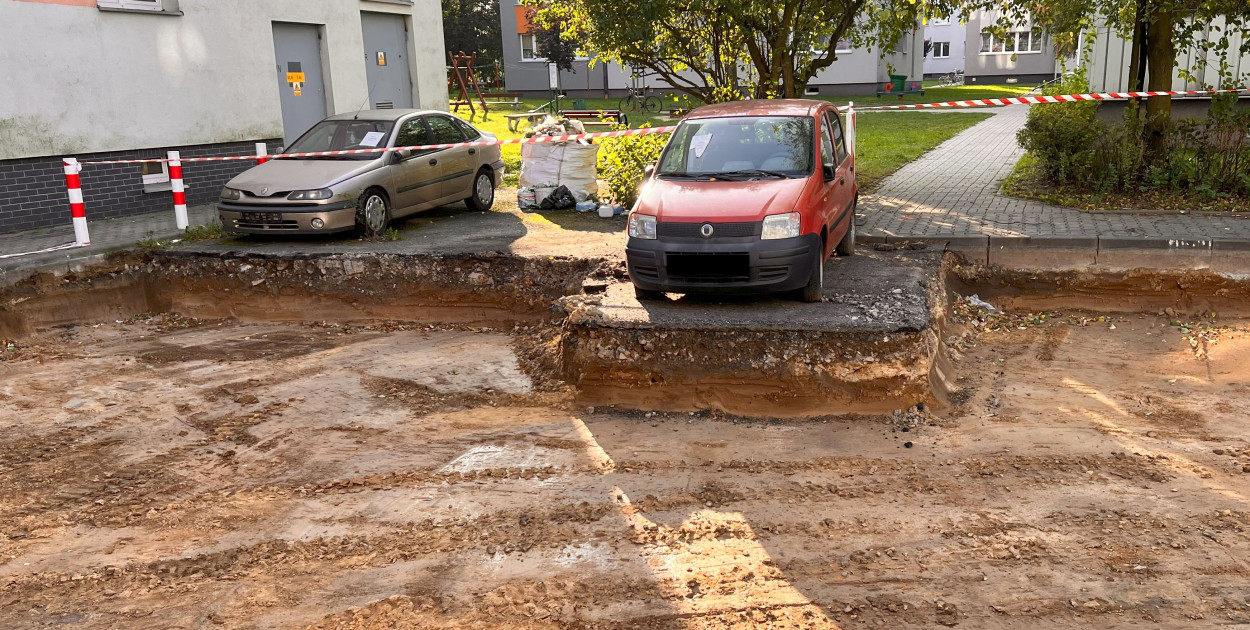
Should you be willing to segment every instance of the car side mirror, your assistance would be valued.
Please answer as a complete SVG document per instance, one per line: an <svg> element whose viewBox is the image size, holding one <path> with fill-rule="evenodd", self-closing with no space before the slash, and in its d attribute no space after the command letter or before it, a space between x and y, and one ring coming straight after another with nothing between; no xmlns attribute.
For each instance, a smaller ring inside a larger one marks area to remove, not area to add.
<svg viewBox="0 0 1250 630"><path fill-rule="evenodd" d="M836 169L835 165L829 164L823 164L822 167L823 177L826 182L830 182L834 180L836 175Z"/></svg>
<svg viewBox="0 0 1250 630"><path fill-rule="evenodd" d="M284 146L279 146L275 149L276 154L281 154L285 153L286 147Z"/></svg>
<svg viewBox="0 0 1250 630"><path fill-rule="evenodd" d="M393 162L401 162L407 159L412 156L412 150L399 150L393 152Z"/></svg>
<svg viewBox="0 0 1250 630"><path fill-rule="evenodd" d="M648 180L652 178L654 174L655 168L655 164L649 164L644 167L644 180Z"/></svg>

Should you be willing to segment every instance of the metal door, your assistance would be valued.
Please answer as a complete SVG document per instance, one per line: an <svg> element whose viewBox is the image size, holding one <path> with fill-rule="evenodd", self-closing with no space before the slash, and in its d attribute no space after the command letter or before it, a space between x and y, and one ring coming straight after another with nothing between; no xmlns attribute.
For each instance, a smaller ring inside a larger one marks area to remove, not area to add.
<svg viewBox="0 0 1250 630"><path fill-rule="evenodd" d="M320 35L317 25L274 22L272 27L285 142L288 146L302 134L326 117L326 98L321 59Z"/></svg>
<svg viewBox="0 0 1250 630"><path fill-rule="evenodd" d="M407 51L407 32L403 15L362 12L361 16L367 77L370 99L373 108L381 109L392 108L411 108L413 104L413 93Z"/></svg>

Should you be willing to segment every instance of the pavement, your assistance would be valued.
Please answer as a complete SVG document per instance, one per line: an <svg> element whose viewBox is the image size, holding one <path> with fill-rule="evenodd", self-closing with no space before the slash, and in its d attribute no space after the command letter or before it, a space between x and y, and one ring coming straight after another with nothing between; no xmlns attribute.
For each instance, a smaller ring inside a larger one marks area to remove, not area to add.
<svg viewBox="0 0 1250 630"><path fill-rule="evenodd" d="M1078 249L1168 248L1169 242L1183 249L1250 249L1250 217L1218 213L1181 214L1155 211L1120 211L1094 212L1048 205L1041 202L1011 198L998 193L1001 185L1025 151L1016 143L1016 133L1024 124L1029 106L1017 105L987 110L995 115L959 134L887 177L876 194L862 196L859 209L859 235L862 242L874 243L911 240L946 241L967 249L1022 245Z"/></svg>
<svg viewBox="0 0 1250 630"><path fill-rule="evenodd" d="M172 206L169 211L145 214L122 218L106 219L88 222L90 244L85 246L0 260L0 280L13 280L13 276L23 274L31 270L48 270L91 263L110 253L135 247L139 242L149 239L174 239L184 234L176 228ZM4 235L0 235L0 255L31 252L74 242L73 225L67 225ZM217 218L215 206L211 204L188 207L189 225L196 226L209 224Z"/></svg>

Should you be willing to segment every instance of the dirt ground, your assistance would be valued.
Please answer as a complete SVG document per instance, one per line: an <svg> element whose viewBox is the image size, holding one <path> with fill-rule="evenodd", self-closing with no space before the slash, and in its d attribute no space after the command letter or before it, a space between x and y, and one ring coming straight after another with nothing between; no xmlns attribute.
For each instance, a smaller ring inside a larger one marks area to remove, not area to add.
<svg viewBox="0 0 1250 630"><path fill-rule="evenodd" d="M517 359L534 348L525 331L238 324L157 319L61 328L0 349L0 628L896 628L1211 627L1250 623L1250 448L1245 410L1250 403L1247 322L1200 333L1155 316L1073 319L1066 315L1042 321L1010 320L980 332L952 331L960 406L887 415L772 422L698 414L645 414L573 407L568 396Z"/></svg>

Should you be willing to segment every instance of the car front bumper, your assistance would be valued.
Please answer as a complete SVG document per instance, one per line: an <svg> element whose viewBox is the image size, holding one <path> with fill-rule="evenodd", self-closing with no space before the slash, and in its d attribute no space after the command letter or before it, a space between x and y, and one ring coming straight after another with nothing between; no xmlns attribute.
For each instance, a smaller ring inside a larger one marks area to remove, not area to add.
<svg viewBox="0 0 1250 630"><path fill-rule="evenodd" d="M220 220L225 230L253 234L323 234L347 231L355 228L356 202L346 201L329 204L293 207L277 205L247 205L222 202L218 204ZM320 219L324 224L319 230L312 225L313 219Z"/></svg>
<svg viewBox="0 0 1250 630"><path fill-rule="evenodd" d="M631 238L627 241L626 256L628 270L632 284L641 289L680 293L766 293L798 290L809 282L815 258L812 251L820 248L820 235L809 234L793 238L772 240L742 239L738 242L698 242L690 239L672 240L646 240Z"/></svg>

